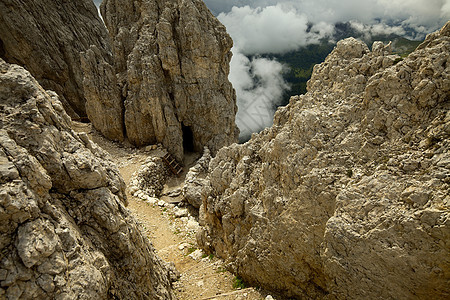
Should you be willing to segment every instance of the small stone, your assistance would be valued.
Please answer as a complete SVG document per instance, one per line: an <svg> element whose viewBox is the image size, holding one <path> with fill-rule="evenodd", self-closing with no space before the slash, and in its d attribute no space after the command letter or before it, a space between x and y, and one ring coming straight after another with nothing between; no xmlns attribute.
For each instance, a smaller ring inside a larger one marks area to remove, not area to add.
<svg viewBox="0 0 450 300"><path fill-rule="evenodd" d="M134 195L139 189L138 187L131 185L129 188L129 190L130 194Z"/></svg>
<svg viewBox="0 0 450 300"><path fill-rule="evenodd" d="M148 197L147 199L147 203L151 204L152 205L156 204L159 200L156 198L152 197Z"/></svg>
<svg viewBox="0 0 450 300"><path fill-rule="evenodd" d="M412 171L416 170L419 166L419 161L413 160L406 160L403 164L403 170L406 171Z"/></svg>
<svg viewBox="0 0 450 300"><path fill-rule="evenodd" d="M188 216L188 210L185 208L178 208L178 209L174 211L174 213L175 217L179 218Z"/></svg>
<svg viewBox="0 0 450 300"><path fill-rule="evenodd" d="M166 203L164 200L159 200L157 203L158 206L163 207L167 204Z"/></svg>
<svg viewBox="0 0 450 300"><path fill-rule="evenodd" d="M199 227L199 223L192 219L188 219L190 220L188 221L186 226L188 230L195 231L197 231L198 230L200 226Z"/></svg>
<svg viewBox="0 0 450 300"><path fill-rule="evenodd" d="M190 244L188 243L183 243L179 245L178 248L180 251L185 249L186 248L190 246Z"/></svg>
<svg viewBox="0 0 450 300"><path fill-rule="evenodd" d="M203 251L200 249L198 249L196 250L190 254L188 256L194 260L199 261L197 260L201 260L203 255Z"/></svg>

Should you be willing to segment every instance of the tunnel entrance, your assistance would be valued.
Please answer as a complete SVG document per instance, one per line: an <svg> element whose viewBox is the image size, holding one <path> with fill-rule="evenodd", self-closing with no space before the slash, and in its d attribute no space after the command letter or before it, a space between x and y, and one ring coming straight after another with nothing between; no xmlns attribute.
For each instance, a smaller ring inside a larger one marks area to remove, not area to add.
<svg viewBox="0 0 450 300"><path fill-rule="evenodd" d="M182 131L183 137L182 135L183 141L183 148L185 153L188 152L194 152L194 140L193 133L191 127L183 125L182 123Z"/></svg>

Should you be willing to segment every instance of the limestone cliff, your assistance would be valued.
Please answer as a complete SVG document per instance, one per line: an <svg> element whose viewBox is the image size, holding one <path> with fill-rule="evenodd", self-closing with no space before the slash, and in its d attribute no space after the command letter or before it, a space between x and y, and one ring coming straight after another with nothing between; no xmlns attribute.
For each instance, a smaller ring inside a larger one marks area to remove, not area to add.
<svg viewBox="0 0 450 300"><path fill-rule="evenodd" d="M113 42L113 50L115 57L115 67L124 105L124 122L126 134L130 142L136 145L142 145L160 142L177 158L181 160L184 150L201 151L205 145L214 153L223 146L228 145L236 140L238 131L234 121L236 112L235 93L228 79L232 42L224 27L209 11L201 0L144 0L136 1L114 0L104 0L100 8ZM100 110L95 113L97 118L102 118L106 114ZM104 126L95 126L102 132L108 129Z"/></svg>
<svg viewBox="0 0 450 300"><path fill-rule="evenodd" d="M96 8L91 0L74 0L70 1L58 0L25 1L15 0L1 0L0 5L0 57L10 63L16 63L26 68L38 81L45 88L55 91L58 95L68 113L73 117L86 117L85 100L83 85L84 74L80 66L80 52L88 50L92 46L97 48L104 60L112 64L112 56L109 38L106 28L100 19Z"/></svg>
<svg viewBox="0 0 450 300"><path fill-rule="evenodd" d="M206 179L189 181L203 185L204 192L197 195L202 202L200 209L202 230L198 235L198 244L226 260L232 270L249 283L281 292L290 297L324 299L446 299L450 296L449 208L450 172L450 22L441 31L430 35L421 46L404 60L397 56L389 55L389 48L375 42L371 52L364 43L351 38L341 41L323 63L315 67L305 95L291 98L289 105L278 110L272 127L253 137L248 143L222 148L209 165Z"/></svg>
<svg viewBox="0 0 450 300"><path fill-rule="evenodd" d="M124 191L125 185L117 169L104 151L91 142L85 134L77 134L72 131L70 118L64 111L56 93L44 90L26 70L16 65L0 61L0 299L171 299L172 295L167 266L157 256L149 241L140 232L134 219L124 207L126 200Z"/></svg>

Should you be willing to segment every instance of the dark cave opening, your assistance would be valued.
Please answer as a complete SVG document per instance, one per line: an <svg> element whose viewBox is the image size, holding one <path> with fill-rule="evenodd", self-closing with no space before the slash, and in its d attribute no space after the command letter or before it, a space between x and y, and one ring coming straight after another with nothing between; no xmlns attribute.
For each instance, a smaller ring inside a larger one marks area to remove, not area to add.
<svg viewBox="0 0 450 300"><path fill-rule="evenodd" d="M194 146L194 140L193 133L191 127L183 125L182 123L183 144L184 153L185 152L193 152L195 151Z"/></svg>
<svg viewBox="0 0 450 300"><path fill-rule="evenodd" d="M91 123L90 119L87 117L80 117L76 119L73 120L83 123Z"/></svg>
<svg viewBox="0 0 450 300"><path fill-rule="evenodd" d="M4 45L2 40L0 38L0 57L6 60L5 58L6 52L4 49Z"/></svg>

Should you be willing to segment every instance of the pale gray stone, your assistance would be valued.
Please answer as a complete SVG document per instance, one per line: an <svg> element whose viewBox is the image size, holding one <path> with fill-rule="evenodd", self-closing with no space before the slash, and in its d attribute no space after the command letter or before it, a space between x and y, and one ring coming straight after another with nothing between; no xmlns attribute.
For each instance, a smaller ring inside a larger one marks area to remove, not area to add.
<svg viewBox="0 0 450 300"><path fill-rule="evenodd" d="M124 101L124 125L129 142L139 146L160 143L181 162L185 150L199 152L207 145L214 155L219 148L237 141L238 130L234 122L237 109L234 89L228 79L232 42L224 27L209 11L203 1L197 0L178 1L158 0L146 0L135 2L116 0L104 0L101 5L101 12L112 39L116 70L118 81ZM105 132L106 128L96 126L100 131Z"/></svg>
<svg viewBox="0 0 450 300"><path fill-rule="evenodd" d="M248 143L222 148L209 164L201 187L205 191L199 213L201 229L197 234L197 242L207 252L212 252L224 259L228 266L248 283L283 293L286 297L312 299L377 299L381 298L446 299L449 294L448 250L450 210L448 197L450 168L449 162L450 114L449 108L450 84L450 22L441 30L430 35L416 51L394 65L387 46L375 42L372 52L361 42L351 38L340 42L322 64L315 66L305 95L292 97L288 106L278 109L272 127L254 135ZM200 182L188 176L185 186Z"/></svg>
<svg viewBox="0 0 450 300"><path fill-rule="evenodd" d="M151 244L140 231L136 221L126 208L125 184L116 167L107 154L82 134L76 134L71 128L71 120L64 111L56 94L43 89L28 71L17 65L9 64L0 59L0 163L0 249L0 298L17 299L107 299L111 298L128 299L173 299L167 265L159 258Z"/></svg>

